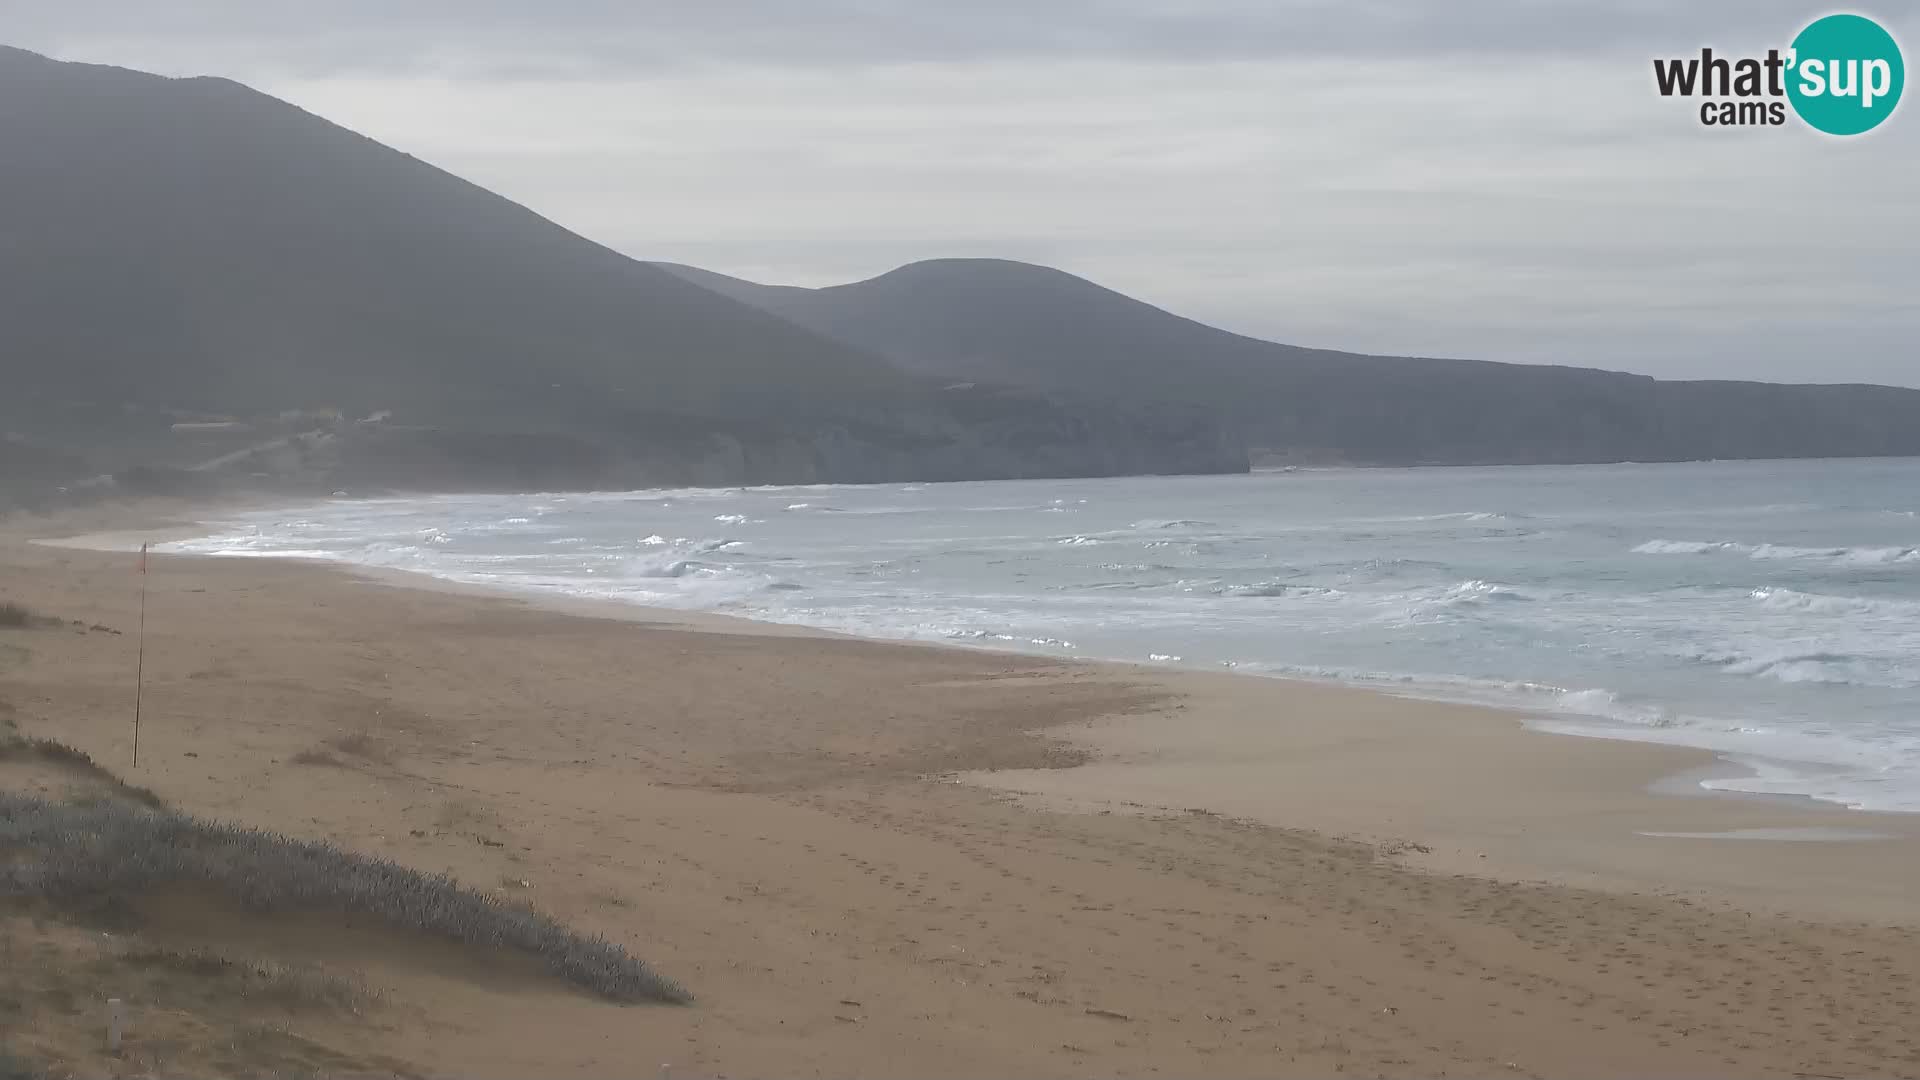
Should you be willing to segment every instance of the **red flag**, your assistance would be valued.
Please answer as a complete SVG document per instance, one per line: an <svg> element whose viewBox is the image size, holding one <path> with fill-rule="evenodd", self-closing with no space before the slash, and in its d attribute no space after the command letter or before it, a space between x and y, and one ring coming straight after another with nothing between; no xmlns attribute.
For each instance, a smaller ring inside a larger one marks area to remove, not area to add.
<svg viewBox="0 0 1920 1080"><path fill-rule="evenodd" d="M144 575L147 571L148 544L143 541L139 554L137 565L137 571Z"/></svg>

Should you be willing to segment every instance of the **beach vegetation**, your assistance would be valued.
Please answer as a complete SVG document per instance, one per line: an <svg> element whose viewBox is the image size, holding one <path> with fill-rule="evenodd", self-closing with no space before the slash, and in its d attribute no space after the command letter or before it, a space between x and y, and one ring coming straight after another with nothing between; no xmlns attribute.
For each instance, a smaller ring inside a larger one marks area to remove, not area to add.
<svg viewBox="0 0 1920 1080"><path fill-rule="evenodd" d="M13 629L27 629L49 624L54 621L33 611L32 609L13 601L0 602L0 628Z"/></svg>
<svg viewBox="0 0 1920 1080"><path fill-rule="evenodd" d="M100 765L87 753L56 740L10 734L0 738L0 761L15 761L40 762L71 773L76 773L103 785L111 794L146 808L156 810L165 808L163 800L152 790L125 782L109 770Z"/></svg>
<svg viewBox="0 0 1920 1080"><path fill-rule="evenodd" d="M352 853L331 845L107 801L87 805L55 803L25 795L0 794L0 898L44 900L68 907L89 903L128 904L155 890L184 887L208 889L253 912L340 911L373 918L389 926L484 948L512 950L535 958L556 977L612 1001L686 1003L689 992L602 936L573 931L536 909L467 887L446 875L424 873L381 858Z"/></svg>

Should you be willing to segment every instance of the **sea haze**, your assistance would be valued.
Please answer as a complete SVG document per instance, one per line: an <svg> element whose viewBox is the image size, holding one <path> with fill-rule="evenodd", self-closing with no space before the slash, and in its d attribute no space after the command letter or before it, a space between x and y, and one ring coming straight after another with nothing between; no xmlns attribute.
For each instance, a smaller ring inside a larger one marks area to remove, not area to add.
<svg viewBox="0 0 1920 1080"><path fill-rule="evenodd" d="M1695 464L1264 472L1235 476L348 499L238 516L168 550L241 556L299 556L422 572L460 582L724 613L871 635L1346 682L1415 695L1521 707L1549 729L1719 750L1752 774L1707 782L1708 787L1802 795L1865 809L1920 811L1920 459Z"/></svg>

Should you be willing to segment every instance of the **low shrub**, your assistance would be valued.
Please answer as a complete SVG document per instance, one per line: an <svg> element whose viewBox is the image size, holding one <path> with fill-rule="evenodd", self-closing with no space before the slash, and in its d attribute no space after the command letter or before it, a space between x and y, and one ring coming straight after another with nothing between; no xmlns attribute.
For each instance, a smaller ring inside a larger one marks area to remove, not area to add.
<svg viewBox="0 0 1920 1080"><path fill-rule="evenodd" d="M0 794L0 888L0 896L72 900L129 898L169 884L208 886L256 912L338 910L375 917L395 928L435 935L475 946L510 949L537 957L556 976L616 1002L690 1002L688 992L605 938L573 932L542 912L465 887L446 875L422 873L389 860L350 853L333 846L162 812L143 812L115 803L83 805L53 803L27 796Z"/></svg>
<svg viewBox="0 0 1920 1080"><path fill-rule="evenodd" d="M44 618L23 605L10 601L0 603L0 628L30 628L42 624Z"/></svg>

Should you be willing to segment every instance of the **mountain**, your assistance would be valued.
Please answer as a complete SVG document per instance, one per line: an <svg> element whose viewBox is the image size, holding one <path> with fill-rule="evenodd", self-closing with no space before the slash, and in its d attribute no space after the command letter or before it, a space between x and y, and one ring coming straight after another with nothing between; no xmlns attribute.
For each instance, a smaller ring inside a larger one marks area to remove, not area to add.
<svg viewBox="0 0 1920 1080"><path fill-rule="evenodd" d="M1298 347L1241 336L1184 318L1058 270L995 259L940 259L911 264L868 280L818 289L763 285L686 266L659 264L687 280L862 350L888 357L907 370L948 378L991 380L1047 388L1099 388L1113 399L1188 403L1217 411L1231 421L1263 459L1387 464L1547 463L1920 454L1920 390L1856 385L1787 385L1730 381L1667 381L1596 369L1369 355Z"/></svg>
<svg viewBox="0 0 1920 1080"><path fill-rule="evenodd" d="M985 386L958 390L617 253L437 168L236 83L216 78L174 79L0 49L0 431L114 468L133 460L198 465L324 484L558 486L906 479L1245 469L1240 446L1193 410L1099 406L1068 394Z"/></svg>

